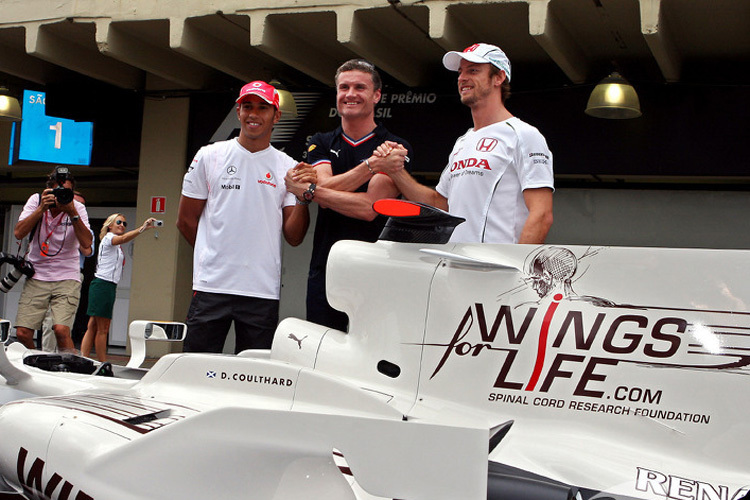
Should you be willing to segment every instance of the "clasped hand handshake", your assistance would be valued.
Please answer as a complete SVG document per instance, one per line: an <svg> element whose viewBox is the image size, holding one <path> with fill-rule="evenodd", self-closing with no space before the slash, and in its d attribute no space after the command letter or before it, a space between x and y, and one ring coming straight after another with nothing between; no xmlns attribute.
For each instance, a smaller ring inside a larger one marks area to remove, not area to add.
<svg viewBox="0 0 750 500"><path fill-rule="evenodd" d="M310 184L317 184L317 174L313 166L305 162L301 162L288 171L285 177L285 182L287 191L295 195L298 200L302 200L303 193L309 188Z"/></svg>
<svg viewBox="0 0 750 500"><path fill-rule="evenodd" d="M386 141L375 149L372 156L369 160L369 166L374 173L383 173L388 175L392 175L403 169L407 160L408 151L403 145L390 141Z"/></svg>
<svg viewBox="0 0 750 500"><path fill-rule="evenodd" d="M403 169L407 160L408 151L403 145L390 141L386 141L374 150L371 157L367 159L366 163L368 168L372 174L383 173L383 174L392 175ZM317 174L315 168L311 165L304 162L300 162L293 168L288 171L285 177L285 182L287 190L301 200L305 191L309 188L310 184L317 184Z"/></svg>

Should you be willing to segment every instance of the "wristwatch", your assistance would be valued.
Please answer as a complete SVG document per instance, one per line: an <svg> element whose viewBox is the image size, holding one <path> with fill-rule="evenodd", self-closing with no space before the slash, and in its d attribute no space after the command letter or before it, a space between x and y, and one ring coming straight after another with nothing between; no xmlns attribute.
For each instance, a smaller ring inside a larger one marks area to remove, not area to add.
<svg viewBox="0 0 750 500"><path fill-rule="evenodd" d="M316 184L312 183L311 183L306 191L303 192L303 197L305 201L309 203L310 202L314 199L315 190L316 188Z"/></svg>

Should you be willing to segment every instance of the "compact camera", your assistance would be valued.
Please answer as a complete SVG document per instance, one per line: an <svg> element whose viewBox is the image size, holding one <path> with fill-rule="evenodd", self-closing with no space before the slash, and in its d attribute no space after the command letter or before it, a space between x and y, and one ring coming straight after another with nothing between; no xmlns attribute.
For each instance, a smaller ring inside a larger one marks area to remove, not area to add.
<svg viewBox="0 0 750 500"><path fill-rule="evenodd" d="M64 205L73 201L74 197L74 193L72 189L63 187L63 184L71 177L69 169L63 166L59 166L55 168L55 172L50 177L48 184L49 187L54 188L52 192L56 199L57 204Z"/></svg>
<svg viewBox="0 0 750 500"><path fill-rule="evenodd" d="M157 227L159 227L163 226L163 220L154 220L153 225Z"/></svg>

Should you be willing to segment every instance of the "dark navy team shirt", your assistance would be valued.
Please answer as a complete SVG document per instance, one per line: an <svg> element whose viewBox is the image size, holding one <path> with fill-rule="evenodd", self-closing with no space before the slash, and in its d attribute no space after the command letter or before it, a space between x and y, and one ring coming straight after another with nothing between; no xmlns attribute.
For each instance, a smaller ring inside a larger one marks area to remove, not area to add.
<svg viewBox="0 0 750 500"><path fill-rule="evenodd" d="M357 140L347 137L340 126L333 131L315 134L309 142L307 162L313 165L330 162L333 175L342 174L369 158L377 147L387 140L402 144L408 151L408 161L404 167L410 172L413 161L413 149L409 143L389 132L381 123L371 133ZM331 209L319 207L316 221L313 250L311 259L310 274L315 270L321 271L325 269L330 250L335 242L345 239L373 242L378 239L387 219L379 215L372 221L366 221L345 216ZM369 181L358 188L355 192L367 192Z"/></svg>

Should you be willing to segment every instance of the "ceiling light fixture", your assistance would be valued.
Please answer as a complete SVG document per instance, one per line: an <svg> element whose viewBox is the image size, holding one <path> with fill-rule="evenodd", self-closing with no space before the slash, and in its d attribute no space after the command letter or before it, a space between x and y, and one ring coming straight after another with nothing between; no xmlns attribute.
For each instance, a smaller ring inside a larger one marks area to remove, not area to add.
<svg viewBox="0 0 750 500"><path fill-rule="evenodd" d="M4 86L0 86L0 121L5 121L20 122L22 119L21 108L18 99L10 93L9 89Z"/></svg>
<svg viewBox="0 0 750 500"><path fill-rule="evenodd" d="M279 93L280 104L280 111L282 112L282 116L287 117L297 118L298 114L295 100L291 92L282 84L277 80L273 80L269 82Z"/></svg>
<svg viewBox="0 0 750 500"><path fill-rule="evenodd" d="M627 119L640 117L642 115L638 96L634 88L617 72L614 72L605 78L595 87L590 96L584 113L594 117L609 119Z"/></svg>

